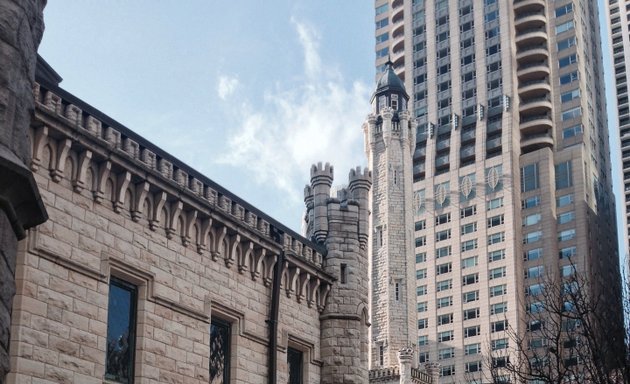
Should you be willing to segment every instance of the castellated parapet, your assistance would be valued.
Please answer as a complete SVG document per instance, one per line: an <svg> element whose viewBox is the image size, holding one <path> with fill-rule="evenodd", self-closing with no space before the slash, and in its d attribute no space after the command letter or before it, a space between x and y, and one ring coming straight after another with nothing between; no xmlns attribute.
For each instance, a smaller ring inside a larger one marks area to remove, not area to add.
<svg viewBox="0 0 630 384"><path fill-rule="evenodd" d="M305 202L307 206L307 235L326 246L327 252L323 265L324 270L337 278L330 291L326 307L320 316L321 324L321 335L322 383L368 383L368 286L368 258L367 251L369 204L369 190L371 186L371 172L366 169L357 168L350 171L348 187L338 191L336 196L329 196L333 178L333 166L320 163L311 167L311 185L305 188Z"/></svg>

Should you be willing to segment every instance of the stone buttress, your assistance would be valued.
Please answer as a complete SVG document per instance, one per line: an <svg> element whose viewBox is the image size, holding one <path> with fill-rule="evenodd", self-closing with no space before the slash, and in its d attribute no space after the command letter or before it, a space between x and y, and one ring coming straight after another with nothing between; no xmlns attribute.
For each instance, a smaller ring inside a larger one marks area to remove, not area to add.
<svg viewBox="0 0 630 384"><path fill-rule="evenodd" d="M338 278L329 293L326 307L320 317L321 323L321 358L323 362L321 374L321 383L368 383L368 332L369 320L368 305L368 261L367 248L368 240L369 192L371 185L371 174L368 170L354 169L350 171L348 187L338 191L336 198L330 196L333 179L333 167L327 163L323 167L321 163L311 167L311 184L305 188L305 194L307 230L306 236L327 246L327 255L323 264L325 271Z"/></svg>

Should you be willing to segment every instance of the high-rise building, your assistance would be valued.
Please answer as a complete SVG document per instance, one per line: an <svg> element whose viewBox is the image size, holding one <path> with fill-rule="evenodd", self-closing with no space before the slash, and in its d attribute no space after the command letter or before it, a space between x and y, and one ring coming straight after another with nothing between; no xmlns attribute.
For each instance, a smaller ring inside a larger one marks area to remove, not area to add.
<svg viewBox="0 0 630 384"><path fill-rule="evenodd" d="M628 70L630 66L630 2L622 0L612 0L605 2L609 15L609 22L613 63L614 84L616 96L616 104L618 112L618 125L622 155L622 161L626 222L620 224L624 229L624 243L626 251L630 244L630 239L628 235L630 223L630 208L628 204L630 200L630 110L628 96L630 92Z"/></svg>
<svg viewBox="0 0 630 384"><path fill-rule="evenodd" d="M593 0L574 1L514 0L375 0L376 73L384 71L389 60L411 96L409 109L418 122L413 160L416 300L419 362L440 362L441 382L465 382L479 377L488 360L498 367L507 362L511 349L507 327L537 343L535 331L528 334L527 317L537 308L536 293L543 276L565 276L581 272L595 283L618 277L618 260L601 55L597 2Z"/></svg>

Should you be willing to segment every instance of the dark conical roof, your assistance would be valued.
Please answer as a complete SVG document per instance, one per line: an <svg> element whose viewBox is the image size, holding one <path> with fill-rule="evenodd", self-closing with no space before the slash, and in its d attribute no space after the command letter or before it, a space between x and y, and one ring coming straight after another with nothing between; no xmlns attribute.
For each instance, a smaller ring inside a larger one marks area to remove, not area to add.
<svg viewBox="0 0 630 384"><path fill-rule="evenodd" d="M385 65L385 70L377 82L376 89L374 94L376 95L385 92L401 92L408 98L404 83L403 82L394 71L391 61L388 61Z"/></svg>

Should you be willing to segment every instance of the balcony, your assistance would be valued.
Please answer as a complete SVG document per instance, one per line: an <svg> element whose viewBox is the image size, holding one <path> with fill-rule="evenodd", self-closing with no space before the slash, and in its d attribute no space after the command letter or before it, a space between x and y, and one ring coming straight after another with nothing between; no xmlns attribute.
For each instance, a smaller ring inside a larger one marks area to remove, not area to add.
<svg viewBox="0 0 630 384"><path fill-rule="evenodd" d="M399 35L399 36L393 39L392 46L392 50L393 52L404 51L405 46L404 45L404 35Z"/></svg>
<svg viewBox="0 0 630 384"><path fill-rule="evenodd" d="M392 23L395 24L399 22L404 20L404 7L399 7L392 10Z"/></svg>
<svg viewBox="0 0 630 384"><path fill-rule="evenodd" d="M544 9L546 4L546 0L515 0L513 4L514 13L534 12L541 9Z"/></svg>
<svg viewBox="0 0 630 384"><path fill-rule="evenodd" d="M523 46L522 48L518 48L516 57L518 64L523 65L533 62L538 62L542 61L547 60L548 56L548 50L547 45L545 42L544 44Z"/></svg>
<svg viewBox="0 0 630 384"><path fill-rule="evenodd" d="M553 137L549 134L538 134L536 135L526 135L521 137L521 149L523 153L527 153L543 148L553 148L554 142Z"/></svg>
<svg viewBox="0 0 630 384"><path fill-rule="evenodd" d="M525 117L521 118L519 127L522 135L531 135L549 132L553 129L553 123L551 117L546 114L542 115L538 115Z"/></svg>
<svg viewBox="0 0 630 384"><path fill-rule="evenodd" d="M515 17L515 26L517 30L522 29L534 28L538 28L545 25L547 21L546 16L543 9L530 12L519 12Z"/></svg>
<svg viewBox="0 0 630 384"><path fill-rule="evenodd" d="M515 42L518 47L531 46L540 45L547 42L548 37L546 27L542 27L530 28L517 31L516 36Z"/></svg>
<svg viewBox="0 0 630 384"><path fill-rule="evenodd" d="M521 112L521 116L528 115L542 115L552 110L552 104L548 95L543 95L533 98L522 98L522 99L519 105L519 112Z"/></svg>
<svg viewBox="0 0 630 384"><path fill-rule="evenodd" d="M546 78L527 81L520 82L519 85L518 91L521 98L539 97L540 96L549 94L551 91L551 87L548 78L544 77Z"/></svg>
<svg viewBox="0 0 630 384"><path fill-rule="evenodd" d="M548 66L548 62L546 60L544 61L530 63L518 66L517 72L517 76L520 81L525 82L539 79L544 78L549 76L550 71Z"/></svg>
<svg viewBox="0 0 630 384"><path fill-rule="evenodd" d="M397 22L392 22L392 30L391 34L392 36L396 36L400 34L404 34L404 20L402 17L401 19L396 21Z"/></svg>

